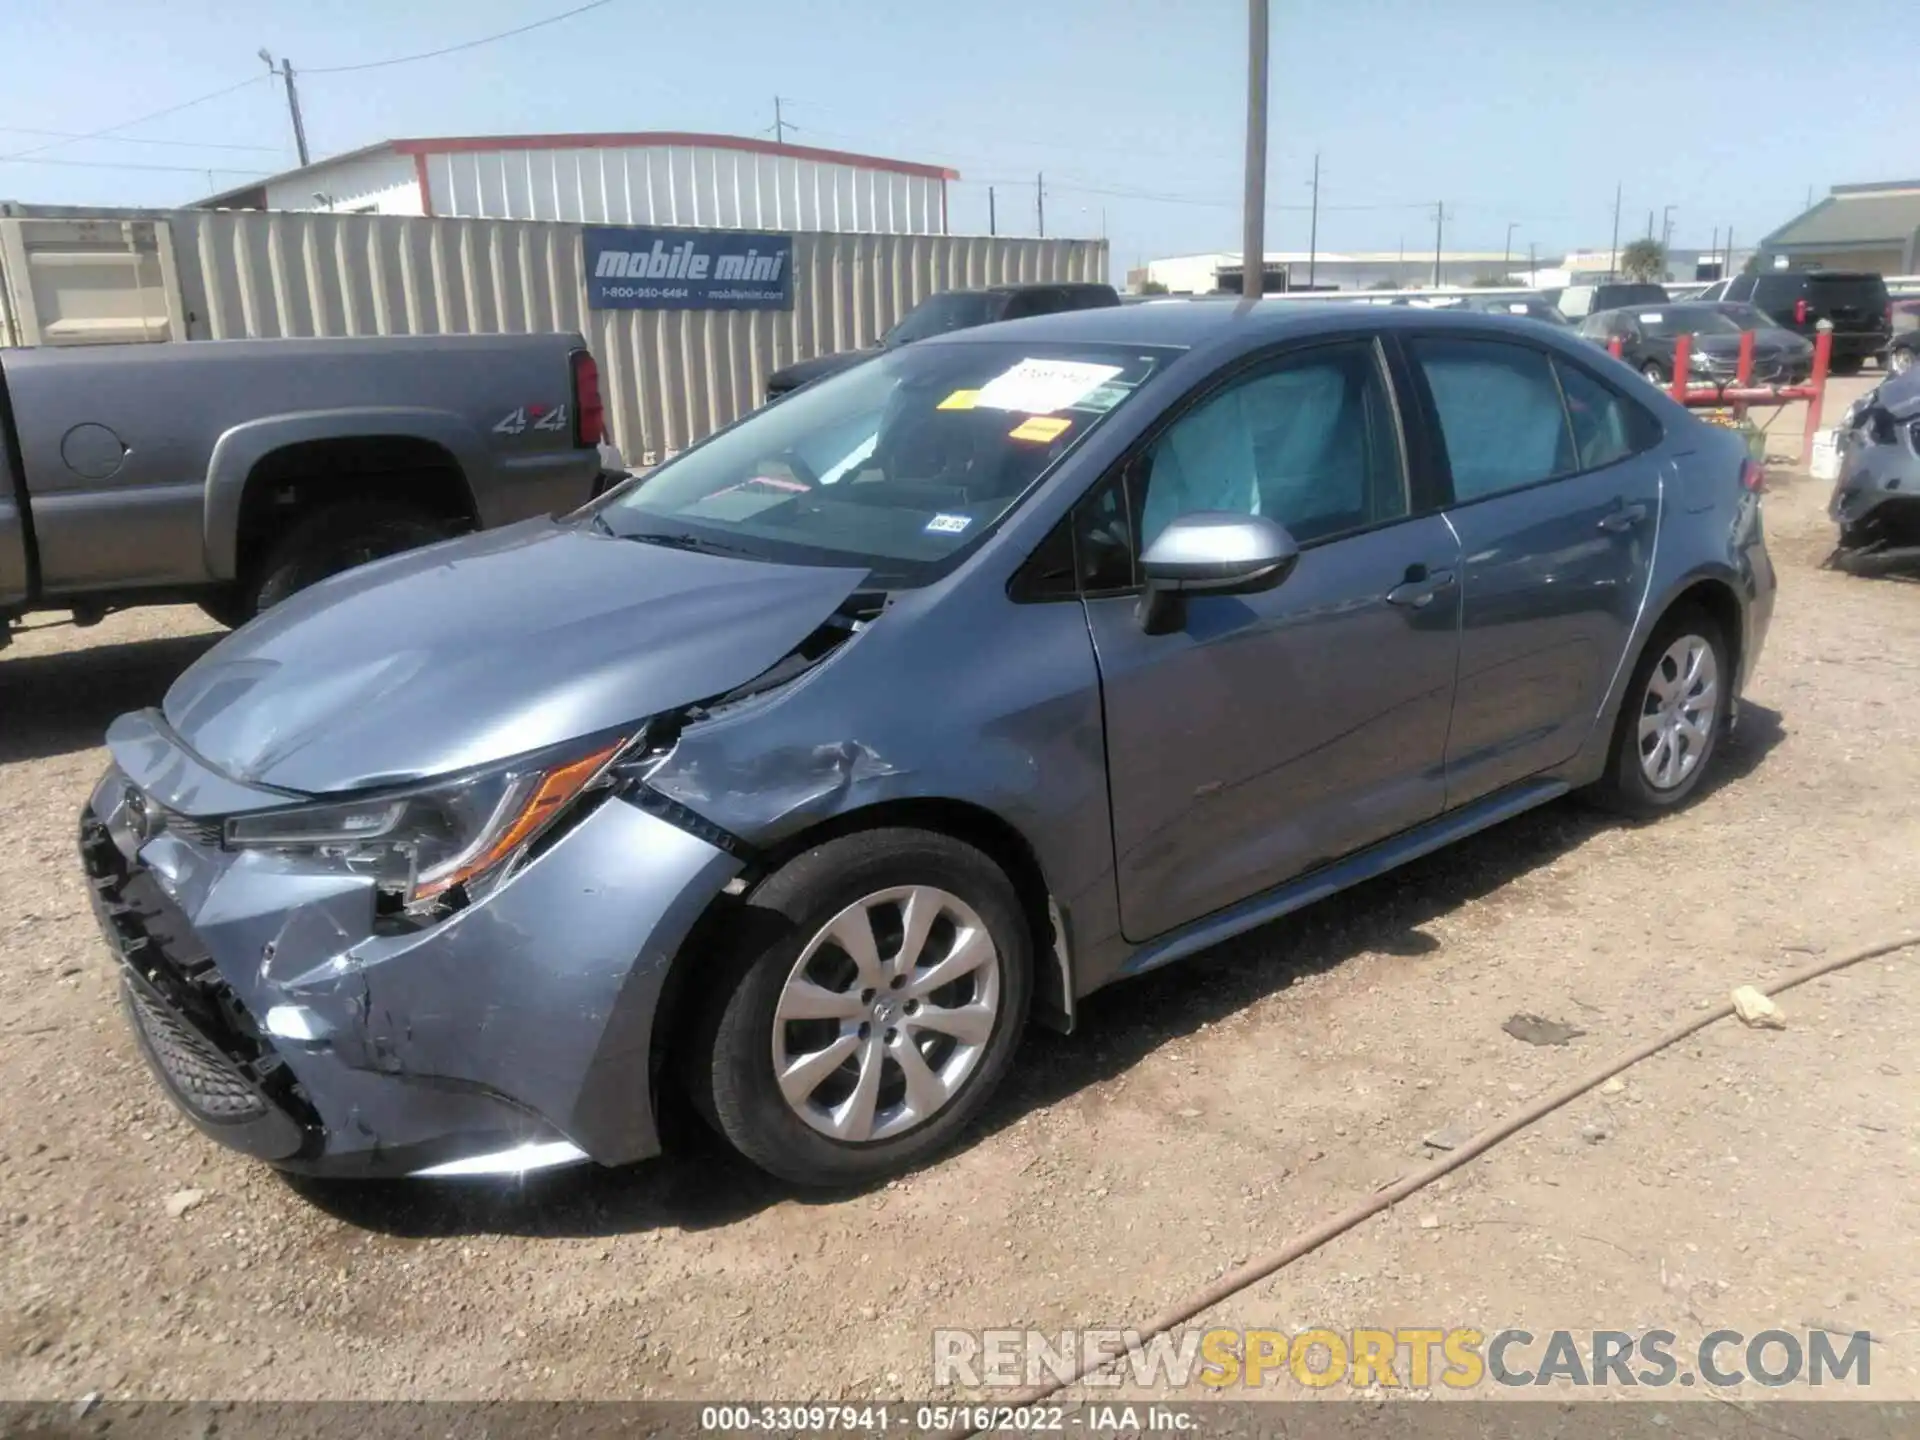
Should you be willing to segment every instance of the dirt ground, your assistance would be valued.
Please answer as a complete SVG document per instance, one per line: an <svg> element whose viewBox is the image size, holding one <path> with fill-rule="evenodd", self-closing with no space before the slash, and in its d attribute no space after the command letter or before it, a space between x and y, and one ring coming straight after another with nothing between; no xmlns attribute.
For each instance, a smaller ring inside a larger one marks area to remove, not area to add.
<svg viewBox="0 0 1920 1440"><path fill-rule="evenodd" d="M136 611L87 631L44 624L0 660L0 1139L0 1397L890 1397L930 1395L934 1327L1125 1326L1425 1162L1433 1131L1480 1125L1746 983L1920 924L1920 585L1822 572L1825 485L1781 471L1766 504L1780 603L1739 732L1712 791L1683 815L1635 828L1559 803L1184 964L1094 997L1073 1038L1034 1034L986 1120L955 1155L910 1178L857 1197L798 1197L696 1139L687 1153L620 1172L567 1172L514 1186L434 1184L302 1189L215 1147L173 1114L128 1039L73 854L74 814L105 759L97 738L115 712L157 700L171 676L215 637L192 610ZM1202 1317L1207 1326L1451 1327L1873 1330L1873 1396L1919 1398L1920 951L1859 967L1783 996L1784 1031L1720 1024L1545 1120L1443 1182ZM1519 1011L1583 1031L1564 1046L1528 1046L1501 1029Z"/></svg>

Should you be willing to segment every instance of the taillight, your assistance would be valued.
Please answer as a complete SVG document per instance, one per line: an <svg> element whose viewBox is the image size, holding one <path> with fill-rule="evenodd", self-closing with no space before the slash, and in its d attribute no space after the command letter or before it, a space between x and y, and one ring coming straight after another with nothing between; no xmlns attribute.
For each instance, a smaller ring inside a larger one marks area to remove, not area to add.
<svg viewBox="0 0 1920 1440"><path fill-rule="evenodd" d="M605 435L604 411L597 365L591 354L583 350L572 353L572 374L575 421L574 436L576 445L582 447L598 447Z"/></svg>
<svg viewBox="0 0 1920 1440"><path fill-rule="evenodd" d="M1808 301L1803 297L1796 301L1794 319L1796 324L1804 324L1808 321L1809 311Z"/></svg>
<svg viewBox="0 0 1920 1440"><path fill-rule="evenodd" d="M1740 482L1743 489L1749 493L1758 494L1764 489L1765 476L1763 466L1749 457L1743 463L1740 476Z"/></svg>

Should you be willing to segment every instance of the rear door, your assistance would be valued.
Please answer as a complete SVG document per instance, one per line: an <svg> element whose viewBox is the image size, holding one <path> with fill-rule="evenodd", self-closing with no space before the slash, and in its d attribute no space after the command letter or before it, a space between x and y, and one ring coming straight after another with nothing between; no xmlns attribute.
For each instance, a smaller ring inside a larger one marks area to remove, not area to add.
<svg viewBox="0 0 1920 1440"><path fill-rule="evenodd" d="M1657 458L1658 427L1646 411L1583 366L1511 338L1455 334L1415 336L1408 345L1442 444L1451 498L1445 512L1462 547L1462 624L1459 680L1446 752L1447 806L1461 805L1568 760L1584 742L1624 655L1649 583L1662 498L1663 462Z"/></svg>
<svg viewBox="0 0 1920 1440"><path fill-rule="evenodd" d="M1237 370L1188 406L1082 506L1080 550L1120 554L1118 567L1095 567L1086 607L1101 672L1121 914L1128 939L1146 940L1438 814L1444 802L1444 749L1458 653L1458 547L1445 520L1410 491L1401 434L1383 352L1369 336L1287 350ZM1251 595L1190 597L1183 627L1150 635L1139 625L1133 570L1140 548L1178 515L1222 509L1265 515L1288 527L1302 547L1297 567L1276 588Z"/></svg>
<svg viewBox="0 0 1920 1440"><path fill-rule="evenodd" d="M1857 342L1882 340L1889 331L1887 290L1884 281L1878 275L1862 274L1821 274L1808 277L1807 292L1811 320L1817 323L1822 317L1832 322L1837 340L1847 338Z"/></svg>

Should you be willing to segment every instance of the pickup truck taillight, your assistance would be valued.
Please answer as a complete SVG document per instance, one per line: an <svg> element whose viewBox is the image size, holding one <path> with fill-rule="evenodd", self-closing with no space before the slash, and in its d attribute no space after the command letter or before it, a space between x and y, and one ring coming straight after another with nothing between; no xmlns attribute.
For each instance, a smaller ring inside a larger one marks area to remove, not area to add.
<svg viewBox="0 0 1920 1440"><path fill-rule="evenodd" d="M1804 324L1808 321L1809 309L1808 301L1803 297L1795 301L1794 319L1796 324Z"/></svg>
<svg viewBox="0 0 1920 1440"><path fill-rule="evenodd" d="M576 445L583 447L597 447L603 440L605 431L604 414L597 364L589 352L574 351L571 357L575 422L574 431Z"/></svg>

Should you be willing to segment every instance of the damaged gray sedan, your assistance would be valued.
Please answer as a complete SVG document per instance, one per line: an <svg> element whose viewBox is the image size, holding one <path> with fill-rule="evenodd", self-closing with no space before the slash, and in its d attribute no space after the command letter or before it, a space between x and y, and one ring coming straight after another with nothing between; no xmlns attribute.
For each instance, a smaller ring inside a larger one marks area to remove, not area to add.
<svg viewBox="0 0 1920 1440"><path fill-rule="evenodd" d="M1920 562L1920 371L1907 371L1879 385L1853 403L1840 425L1841 472L1829 503L1829 515L1839 528L1837 547L1830 562L1837 568L1865 572Z"/></svg>
<svg viewBox="0 0 1920 1440"><path fill-rule="evenodd" d="M1078 1001L1581 786L1647 816L1687 802L1710 772L1773 604L1756 472L1741 448L1579 341L1495 317L1327 307L1124 307L990 327L912 345L780 401L568 519L528 523L379 562L314 587L224 640L179 678L161 708L122 717L81 824L81 851L139 1045L183 1111L211 1137L289 1170L346 1176L514 1173L583 1158L613 1166L657 1154L660 1098L677 1088L743 1156L796 1183L853 1184L903 1170L950 1142L990 1099L1029 1019L1070 1029Z"/></svg>

